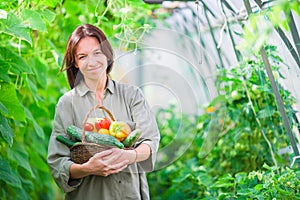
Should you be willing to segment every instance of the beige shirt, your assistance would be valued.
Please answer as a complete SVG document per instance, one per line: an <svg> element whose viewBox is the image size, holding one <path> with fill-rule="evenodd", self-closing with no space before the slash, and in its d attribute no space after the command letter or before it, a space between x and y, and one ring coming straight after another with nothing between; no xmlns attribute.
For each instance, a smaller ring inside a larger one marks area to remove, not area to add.
<svg viewBox="0 0 300 200"><path fill-rule="evenodd" d="M109 79L104 95L103 104L112 114L117 121L125 121L131 126L132 130L139 128L142 130L142 136L135 146L144 143L149 145L151 149L151 155L147 160L130 165L120 173L110 175L106 177L98 176L90 176L80 179L72 180L69 176L69 169L71 164L69 148L55 139L56 135L63 135L68 137L66 131L68 126L73 125L81 127L84 119L88 111L94 106L98 104L94 98L94 94L86 85L83 80L74 88L62 96L57 103L53 126L52 134L50 138L48 149L48 163L52 174L57 184L66 194L66 199L79 200L94 200L98 199L105 200L131 199L135 200L142 199L150 199L149 194L148 185L145 172L153 170L154 164L159 143L160 137L154 114L152 113L149 105L143 96L141 91L135 86L120 83ZM94 111L90 117L109 117L104 111L99 109Z"/></svg>

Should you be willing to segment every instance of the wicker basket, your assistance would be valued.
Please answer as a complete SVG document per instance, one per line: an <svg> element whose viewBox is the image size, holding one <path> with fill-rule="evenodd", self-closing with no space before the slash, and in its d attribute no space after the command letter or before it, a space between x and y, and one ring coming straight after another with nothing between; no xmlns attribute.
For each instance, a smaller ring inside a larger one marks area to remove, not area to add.
<svg viewBox="0 0 300 200"><path fill-rule="evenodd" d="M71 158L72 161L79 164L82 164L86 162L95 154L108 149L112 148L112 146L106 146L93 143L90 143L86 142L85 135L85 124L87 121L90 115L93 111L97 109L101 109L105 111L109 116L112 122L113 120L114 122L114 118L110 111L104 107L99 105L93 107L87 114L82 125L82 142L73 146L70 148Z"/></svg>

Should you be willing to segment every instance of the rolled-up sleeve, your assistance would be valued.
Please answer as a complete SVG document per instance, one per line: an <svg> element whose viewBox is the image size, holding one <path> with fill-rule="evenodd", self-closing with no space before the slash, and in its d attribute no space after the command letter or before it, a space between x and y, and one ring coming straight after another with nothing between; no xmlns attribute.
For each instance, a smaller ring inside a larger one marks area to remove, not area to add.
<svg viewBox="0 0 300 200"><path fill-rule="evenodd" d="M151 152L150 157L146 160L138 163L139 167L145 172L153 171L155 162L159 144L160 136L154 113L151 111L151 107L147 101L144 97L140 89L136 88L135 93L132 98L131 107L132 117L135 123L136 123L136 127L141 129L142 133L140 140L137 142L135 146L137 146L141 144L141 143L149 145Z"/></svg>
<svg viewBox="0 0 300 200"><path fill-rule="evenodd" d="M70 152L69 148L65 145L57 141L56 138L57 135L62 135L68 137L66 133L67 127L72 124L73 119L72 116L72 108L71 103L64 98L62 101L62 97L57 104L56 109L53 125L52 133L49 141L48 150L48 154L47 161L51 172L54 179L60 188L65 192L69 192L74 190L81 182L82 180L70 181L70 166L74 163L70 159Z"/></svg>

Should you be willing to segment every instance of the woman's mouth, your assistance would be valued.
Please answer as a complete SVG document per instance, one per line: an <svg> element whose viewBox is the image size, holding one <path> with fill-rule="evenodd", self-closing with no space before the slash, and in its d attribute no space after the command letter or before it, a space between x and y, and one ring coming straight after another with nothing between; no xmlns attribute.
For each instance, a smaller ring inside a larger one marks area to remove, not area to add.
<svg viewBox="0 0 300 200"><path fill-rule="evenodd" d="M89 68L87 71L91 72L96 71L100 69L100 67L92 67L94 68Z"/></svg>

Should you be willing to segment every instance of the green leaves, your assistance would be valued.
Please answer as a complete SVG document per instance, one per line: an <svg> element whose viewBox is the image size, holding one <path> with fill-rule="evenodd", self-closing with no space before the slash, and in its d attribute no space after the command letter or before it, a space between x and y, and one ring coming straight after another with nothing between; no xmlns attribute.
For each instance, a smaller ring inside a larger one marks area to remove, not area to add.
<svg viewBox="0 0 300 200"><path fill-rule="evenodd" d="M55 13L47 9L38 10L24 9L20 12L20 16L17 16L12 13L4 11L0 13L2 13L2 14L0 18L0 33L2 32L25 41L32 45L32 41L30 33L31 29L43 32L47 31L46 24L47 23L52 23L55 18ZM55 4L59 1L51 1Z"/></svg>
<svg viewBox="0 0 300 200"><path fill-rule="evenodd" d="M11 146L13 142L13 133L11 128L8 123L7 118L6 118L0 114L0 132L5 141Z"/></svg>
<svg viewBox="0 0 300 200"><path fill-rule="evenodd" d="M1 59L0 60L0 80L7 82L10 82L11 80L8 73L10 67L8 63L5 61Z"/></svg>
<svg viewBox="0 0 300 200"><path fill-rule="evenodd" d="M30 36L30 30L18 17L11 13L8 13L6 19L0 19L0 33L3 32L7 34L21 39L26 41L30 44L32 44L32 40Z"/></svg>
<svg viewBox="0 0 300 200"><path fill-rule="evenodd" d="M38 13L44 21L50 23L54 21L56 16L56 14L48 9L41 9L43 10L39 10Z"/></svg>
<svg viewBox="0 0 300 200"><path fill-rule="evenodd" d="M8 148L7 151L7 152L11 157L11 159L18 163L18 165L28 172L29 172L32 177L35 178L35 176L29 163L29 156L24 146L22 146L19 144L14 144L12 148Z"/></svg>
<svg viewBox="0 0 300 200"><path fill-rule="evenodd" d="M299 189L294 186L299 183L299 178L294 178L296 173L288 169L280 169L274 167L270 149L274 150L277 161L281 167L289 164L287 158L277 154L279 149L289 145L274 98L270 83L267 78L263 64L258 55L243 61L233 68L220 71L216 82L220 94L205 107L205 113L198 117L197 123L198 134L187 152L173 164L149 177L149 182L153 181L150 188L159 185L158 192L154 191L154 196L162 193L163 199L169 197L184 199L268 199L274 198L283 199L299 199ZM160 143L165 143L165 138L174 138L174 132L167 129L177 128L178 120L173 124L165 122L163 127L159 126L162 135ZM273 46L267 46L268 53L272 60L272 67L277 70L284 64ZM288 113L292 116L293 112L291 108L294 99L288 91L278 84ZM270 142L270 148L263 136L263 131ZM207 169L202 173L199 169ZM194 124L190 122L184 122L182 126L186 123ZM177 109L173 108L172 112Z"/></svg>
<svg viewBox="0 0 300 200"><path fill-rule="evenodd" d="M0 102L0 113L5 114L7 115L8 113L8 111L6 107Z"/></svg>
<svg viewBox="0 0 300 200"><path fill-rule="evenodd" d="M38 83L41 88L46 88L47 84L47 80L48 72L47 66L40 59L36 57L36 58L31 59L31 63L30 61L34 73L37 78L36 79ZM37 87L37 84L36 85Z"/></svg>
<svg viewBox="0 0 300 200"><path fill-rule="evenodd" d="M264 109L260 110L257 115L258 118L264 118L271 117L277 112L278 112L276 107L275 107L271 105L267 105Z"/></svg>
<svg viewBox="0 0 300 200"><path fill-rule="evenodd" d="M244 26L244 33L243 39L238 47L239 50L244 51L245 55L251 55L254 53L258 53L260 49L265 43L274 28L282 27L286 30L289 30L289 24L288 26L289 18L289 13L292 11L299 13L300 2L297 0L285 1L287 0L280 0L273 6L269 9L261 9L259 12L249 15L249 19L246 26Z"/></svg>
<svg viewBox="0 0 300 200"><path fill-rule="evenodd" d="M1 157L1 154L0 157L0 182L3 181L3 182L8 184L14 187L21 188L21 182L19 178L16 173L11 169L10 165L7 160Z"/></svg>
<svg viewBox="0 0 300 200"><path fill-rule="evenodd" d="M229 188L234 186L234 179L231 174L224 174L223 176L219 177L217 181L212 185L212 187L217 188Z"/></svg>
<svg viewBox="0 0 300 200"><path fill-rule="evenodd" d="M0 83L0 87L1 91L0 96L0 102L3 104L2 109L4 105L8 112L7 117L11 118L12 119L20 121L24 121L26 120L26 116L24 111L22 107L21 108L20 103L17 97L16 91L14 85L7 83Z"/></svg>
<svg viewBox="0 0 300 200"><path fill-rule="evenodd" d="M23 9L21 13L21 17L25 20L24 23L30 28L34 30L37 30L42 32L46 31L46 25L43 20L39 12L37 11L27 9Z"/></svg>
<svg viewBox="0 0 300 200"><path fill-rule="evenodd" d="M24 109L26 114L27 119L32 123L37 134L41 139L45 139L44 131L43 130L38 124L34 118L31 113L28 109L28 108L25 107Z"/></svg>
<svg viewBox="0 0 300 200"><path fill-rule="evenodd" d="M21 13L21 17L24 21L24 25L25 24L30 28L34 30L36 30L40 32L46 32L47 30L46 23L52 23L55 18L55 13L47 9L43 10L37 10L27 9L23 9Z"/></svg>
<svg viewBox="0 0 300 200"><path fill-rule="evenodd" d="M6 47L0 46L0 64L3 64L4 68L3 71L7 73L12 73L18 75L19 75L22 73L26 73L31 74L32 72L31 68L28 66L23 57L17 54L8 48ZM9 80L9 76L4 76L4 80L7 81Z"/></svg>
<svg viewBox="0 0 300 200"><path fill-rule="evenodd" d="M32 164L34 168L38 169L39 171L43 173L47 173L49 172L49 168L47 164L44 159L46 158L42 159L41 156L37 153L39 152L33 152L32 150L30 157L31 161L31 165Z"/></svg>
<svg viewBox="0 0 300 200"><path fill-rule="evenodd" d="M64 1L62 0L34 0L34 3L39 5L42 6L46 6L52 8L53 8L59 4L60 4Z"/></svg>

